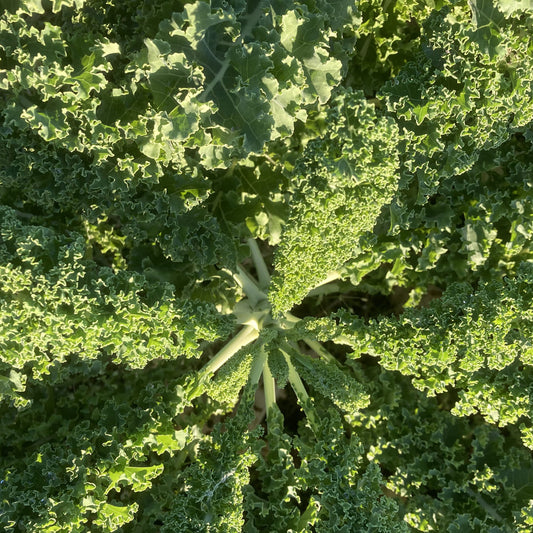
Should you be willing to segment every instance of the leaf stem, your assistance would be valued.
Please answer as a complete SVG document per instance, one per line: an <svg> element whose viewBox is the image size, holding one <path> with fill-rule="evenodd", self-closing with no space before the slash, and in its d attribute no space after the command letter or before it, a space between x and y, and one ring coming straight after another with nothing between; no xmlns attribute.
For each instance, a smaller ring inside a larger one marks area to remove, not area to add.
<svg viewBox="0 0 533 533"><path fill-rule="evenodd" d="M338 363L335 357L325 348L319 342L307 337L303 339L306 344L321 357L327 361L336 364Z"/></svg>
<svg viewBox="0 0 533 533"><path fill-rule="evenodd" d="M297 323L301 321L302 320L289 312L286 312L279 320L278 318L278 322L283 328L287 329L291 329Z"/></svg>
<svg viewBox="0 0 533 533"><path fill-rule="evenodd" d="M224 76L231 65L231 61L227 55L225 59L222 63L219 70L209 84L205 88L199 97L199 101L205 101L210 93L214 91L215 87L219 83L223 85ZM261 17L262 11L262 2L259 2L254 11L248 14L248 19L240 35L235 43L236 48L244 43L246 37L251 34L253 28Z"/></svg>
<svg viewBox="0 0 533 533"><path fill-rule="evenodd" d="M256 268L259 283L259 287L263 289L267 289L270 284L270 274L267 266L264 260L256 240L251 238L247 240L247 242L250 249L253 261Z"/></svg>
<svg viewBox="0 0 533 533"><path fill-rule="evenodd" d="M476 500L481 507L494 519L500 523L503 523L504 521L503 517L498 513L496 509L491 505L477 492L473 490L467 485L465 492Z"/></svg>
<svg viewBox="0 0 533 533"><path fill-rule="evenodd" d="M266 300L267 297L265 293L259 288L257 283L248 272L239 265L237 265L238 274L233 274L233 276L241 286L252 306L262 300Z"/></svg>
<svg viewBox="0 0 533 533"><path fill-rule="evenodd" d="M266 361L263 367L263 380L265 399L265 403L267 418L268 419L269 412L276 405L275 382L274 378L272 374L268 365L268 361Z"/></svg>
<svg viewBox="0 0 533 533"><path fill-rule="evenodd" d="M262 373L266 365L266 360L267 356L265 350L261 347L257 354L255 354L250 372L249 383L254 386L258 383Z"/></svg>
<svg viewBox="0 0 533 533"><path fill-rule="evenodd" d="M281 348L280 349L286 360L289 370L289 381L297 397L299 402L306 414L313 429L317 428L318 424L315 415L310 398L302 381L296 369L292 363L290 356L286 351Z"/></svg>
<svg viewBox="0 0 533 533"><path fill-rule="evenodd" d="M334 281L341 279L342 277L340 273L336 271L331 271L324 280L316 285L312 290L316 290L316 289Z"/></svg>
<svg viewBox="0 0 533 533"><path fill-rule="evenodd" d="M204 367L201 372L202 375L207 375L215 372L243 347L254 341L259 335L258 330L252 326L247 326L243 328L220 350L217 353Z"/></svg>

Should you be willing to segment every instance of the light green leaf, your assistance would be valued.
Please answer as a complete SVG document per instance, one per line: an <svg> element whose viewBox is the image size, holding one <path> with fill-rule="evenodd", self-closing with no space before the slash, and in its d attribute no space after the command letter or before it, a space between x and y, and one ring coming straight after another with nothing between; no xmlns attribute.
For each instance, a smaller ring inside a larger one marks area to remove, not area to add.
<svg viewBox="0 0 533 533"><path fill-rule="evenodd" d="M110 531L114 531L118 528L130 522L134 519L135 515L140 506L136 503L130 504L132 505L119 506L108 503L104 503L98 510L97 517L94 521L95 525L107 528Z"/></svg>

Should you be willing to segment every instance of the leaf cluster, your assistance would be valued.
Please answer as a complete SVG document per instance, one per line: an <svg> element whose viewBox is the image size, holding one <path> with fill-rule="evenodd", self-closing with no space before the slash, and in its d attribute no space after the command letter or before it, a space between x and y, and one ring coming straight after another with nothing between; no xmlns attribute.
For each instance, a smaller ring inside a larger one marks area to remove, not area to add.
<svg viewBox="0 0 533 533"><path fill-rule="evenodd" d="M8 0L0 17L0 525L7 532L318 532L530 532L533 527L533 308L533 43L533 10L528 2L509 0L422 0L415 2L360 0L219 0L142 2L138 0Z"/></svg>

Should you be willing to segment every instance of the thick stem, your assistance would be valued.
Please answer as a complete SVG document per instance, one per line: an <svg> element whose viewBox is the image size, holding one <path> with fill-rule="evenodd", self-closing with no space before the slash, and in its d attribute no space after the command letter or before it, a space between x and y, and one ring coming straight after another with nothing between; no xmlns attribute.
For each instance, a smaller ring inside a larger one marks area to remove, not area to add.
<svg viewBox="0 0 533 533"><path fill-rule="evenodd" d="M250 376L249 380L251 385L257 385L261 376L262 372L264 372L264 368L266 367L266 354L265 349L261 348L258 353L254 357L254 358L250 372Z"/></svg>
<svg viewBox="0 0 533 533"><path fill-rule="evenodd" d="M296 369L292 363L291 359L288 353L281 349L282 352L286 360L289 370L289 381L297 397L299 402L306 414L312 428L314 429L318 427L317 419L311 405L311 400L299 375Z"/></svg>
<svg viewBox="0 0 533 533"><path fill-rule="evenodd" d="M268 361L264 363L263 372L263 380L265 399L265 403L267 418L268 420L269 412L276 404L275 381L273 376L268 365Z"/></svg>
<svg viewBox="0 0 533 533"><path fill-rule="evenodd" d="M261 346L258 351L254 354L250 371L247 387L249 391L253 388L254 394L254 398L256 398L258 384L266 366L267 354L263 347ZM258 407L256 403L254 411L255 415L254 420L248 424L248 430L251 431L257 427L263 420L266 412L266 406L263 408Z"/></svg>
<svg viewBox="0 0 533 533"><path fill-rule="evenodd" d="M257 273L259 283L259 287L263 289L267 289L270 284L270 274L269 272L258 245L255 239L250 239L247 241L250 248L252 257Z"/></svg>
<svg viewBox="0 0 533 533"><path fill-rule="evenodd" d="M252 326L246 326L240 330L238 334L229 341L204 367L201 372L201 374L207 375L215 372L243 347L249 344L259 336L258 330Z"/></svg>
<svg viewBox="0 0 533 533"><path fill-rule="evenodd" d="M278 321L279 324L285 329L291 329L297 322L301 321L301 319L293 315L289 312L286 312Z"/></svg>
<svg viewBox="0 0 533 533"><path fill-rule="evenodd" d="M316 285L313 289L314 290L333 281L339 280L342 277L340 273L336 271L331 271L324 280Z"/></svg>
<svg viewBox="0 0 533 533"><path fill-rule="evenodd" d="M253 307L257 303L262 300L266 300L267 296L258 286L256 281L239 265L237 266L238 274L233 274L234 277L241 286L244 292Z"/></svg>
<svg viewBox="0 0 533 533"><path fill-rule="evenodd" d="M325 359L326 361L331 362L337 364L337 360L327 349L322 346L319 342L309 338L303 338L304 342L321 357Z"/></svg>
<svg viewBox="0 0 533 533"><path fill-rule="evenodd" d="M340 283L334 283L329 280L326 284L322 284L314 289L310 290L307 296L311 297L324 296L329 294L336 293L340 292Z"/></svg>

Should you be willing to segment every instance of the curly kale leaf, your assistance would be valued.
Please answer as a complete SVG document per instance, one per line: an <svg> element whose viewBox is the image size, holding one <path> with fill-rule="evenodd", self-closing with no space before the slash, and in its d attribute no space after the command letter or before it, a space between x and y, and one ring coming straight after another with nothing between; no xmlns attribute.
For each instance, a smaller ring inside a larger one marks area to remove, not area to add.
<svg viewBox="0 0 533 533"><path fill-rule="evenodd" d="M9 383L2 380L4 390L9 384L8 396L23 388L16 373L31 371L34 378L41 379L54 368L65 364L70 356L85 359L108 357L116 363L123 363L130 368L141 368L156 358L173 359L181 357L197 357L201 354L200 343L228 334L232 322L219 315L214 307L201 302L176 300L171 285L149 281L139 274L125 271L113 272L110 268L100 267L84 257L86 250L81 235L64 236L44 227L28 225L20 221L12 210L4 207L0 209L1 232L0 249L0 364L3 372L10 372Z"/></svg>
<svg viewBox="0 0 533 533"><path fill-rule="evenodd" d="M533 263L523 263L516 276L503 281L493 281L482 285L475 291L466 283L451 284L440 298L433 300L429 307L407 309L402 315L373 320L368 324L344 310L337 312L334 319L309 320L305 326L310 332L318 332L319 338L336 340L354 347L353 358L368 354L379 357L381 365L386 369L399 372L410 377L414 386L430 395L442 394L453 388L459 396L451 412L459 416L471 415L478 412L487 420L500 426L520 423L524 444L531 446L531 388L533 384L531 336L533 331Z"/></svg>
<svg viewBox="0 0 533 533"><path fill-rule="evenodd" d="M398 154L397 150L398 134L393 120L377 115L373 105L365 100L362 93L343 91L331 103L326 118L326 130L318 139L309 142L296 166L294 178L297 188L291 203L291 214L275 256L275 274L270 295L274 313L283 313L302 300L309 291L322 283L352 257L361 236L372 229L383 207L391 201L397 186Z"/></svg>
<svg viewBox="0 0 533 533"><path fill-rule="evenodd" d="M312 4L296 2L292 8L272 6L265 2L198 2L186 4L182 13L174 13L170 20L162 22L156 39L146 39L146 49L138 57L134 84L143 86L151 94L156 118L174 139L190 138L188 146L198 146L204 165L228 167L228 157L261 151L265 142L292 134L296 122L306 121L306 107L317 102L325 103L330 97L332 88L341 82L345 52L335 41L341 42L352 32L357 21L354 8L347 2L340 0L333 3L319 2ZM157 159L164 144L165 131L160 129L161 135L147 145L152 156ZM331 47L337 52L338 58L332 58Z"/></svg>

